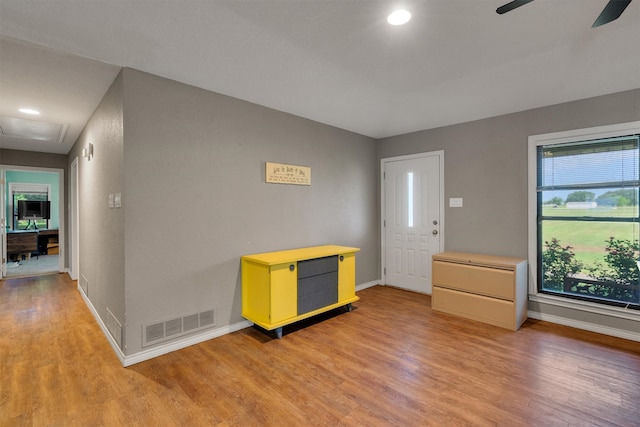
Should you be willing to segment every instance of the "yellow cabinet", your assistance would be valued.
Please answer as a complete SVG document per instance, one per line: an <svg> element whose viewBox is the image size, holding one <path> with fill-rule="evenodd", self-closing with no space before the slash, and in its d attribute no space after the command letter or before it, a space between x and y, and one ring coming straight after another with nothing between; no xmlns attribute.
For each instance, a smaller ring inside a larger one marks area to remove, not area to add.
<svg viewBox="0 0 640 427"><path fill-rule="evenodd" d="M330 245L310 247L242 256L242 316L267 330L276 330L277 337L281 338L283 326L341 306L351 307L351 303L359 299L355 293L355 255L359 248Z"/></svg>

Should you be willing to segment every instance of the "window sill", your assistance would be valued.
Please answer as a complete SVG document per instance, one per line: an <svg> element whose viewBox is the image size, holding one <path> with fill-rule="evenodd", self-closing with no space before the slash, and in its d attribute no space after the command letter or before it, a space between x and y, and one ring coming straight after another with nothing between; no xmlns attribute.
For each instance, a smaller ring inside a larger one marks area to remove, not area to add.
<svg viewBox="0 0 640 427"><path fill-rule="evenodd" d="M597 314L640 322L640 311L621 307L603 305L587 301L583 301L539 293L529 295L529 301L550 305Z"/></svg>

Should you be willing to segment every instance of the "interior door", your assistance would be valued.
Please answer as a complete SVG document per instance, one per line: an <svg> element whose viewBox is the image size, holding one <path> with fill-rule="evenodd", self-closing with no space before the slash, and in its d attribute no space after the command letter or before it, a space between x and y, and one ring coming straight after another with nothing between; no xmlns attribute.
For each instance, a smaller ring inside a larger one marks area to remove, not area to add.
<svg viewBox="0 0 640 427"><path fill-rule="evenodd" d="M383 275L386 284L431 295L431 254L441 252L444 246L442 236L442 221L443 187L442 182L443 152L436 152L417 156L383 159L384 206L383 211L384 268Z"/></svg>
<svg viewBox="0 0 640 427"><path fill-rule="evenodd" d="M70 245L69 252L70 256L68 264L69 264L69 275L72 280L77 280L79 276L79 206L78 183L78 158L77 156L71 164L70 175L70 198L69 221L70 228L69 229Z"/></svg>
<svg viewBox="0 0 640 427"><path fill-rule="evenodd" d="M6 258L6 217L5 186L5 174L4 169L0 169L0 280L4 277L5 273L7 256Z"/></svg>

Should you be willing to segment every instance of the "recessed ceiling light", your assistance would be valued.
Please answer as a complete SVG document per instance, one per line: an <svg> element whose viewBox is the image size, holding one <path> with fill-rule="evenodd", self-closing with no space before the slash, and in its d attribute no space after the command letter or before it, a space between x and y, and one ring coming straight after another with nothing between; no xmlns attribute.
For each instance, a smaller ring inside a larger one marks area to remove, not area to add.
<svg viewBox="0 0 640 427"><path fill-rule="evenodd" d="M28 108L21 108L18 110L22 113L28 114L31 115L40 115L40 112L36 110Z"/></svg>
<svg viewBox="0 0 640 427"><path fill-rule="evenodd" d="M410 20L411 16L411 13L406 10L396 10L389 15L387 19L388 23L392 25L402 25L406 23Z"/></svg>

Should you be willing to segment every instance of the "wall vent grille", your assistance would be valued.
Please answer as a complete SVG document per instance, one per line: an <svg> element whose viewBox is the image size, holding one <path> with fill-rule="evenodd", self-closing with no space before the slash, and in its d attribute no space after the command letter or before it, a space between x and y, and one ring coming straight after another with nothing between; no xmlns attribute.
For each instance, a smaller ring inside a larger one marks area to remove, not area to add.
<svg viewBox="0 0 640 427"><path fill-rule="evenodd" d="M160 323L145 326L145 334L146 342L150 342L162 340L165 337L164 332L164 322Z"/></svg>
<svg viewBox="0 0 640 427"><path fill-rule="evenodd" d="M215 319L214 310L211 310L199 313L200 317L200 324L203 325L215 325Z"/></svg>
<svg viewBox="0 0 640 427"><path fill-rule="evenodd" d="M183 328L185 332L190 331L191 331L200 327L199 318L199 314L194 314L186 316L183 319Z"/></svg>
<svg viewBox="0 0 640 427"><path fill-rule="evenodd" d="M215 326L215 310L212 309L201 312L188 314L183 316L162 321L143 325L143 341L142 346L144 347L167 340L176 338L184 335Z"/></svg>
<svg viewBox="0 0 640 427"><path fill-rule="evenodd" d="M80 285L86 296L88 296L88 280L86 276L82 274L80 280Z"/></svg>
<svg viewBox="0 0 640 427"><path fill-rule="evenodd" d="M123 338L122 325L111 311L110 311L108 307L106 309L107 314L106 319L106 326L109 332L116 342L120 349L122 349Z"/></svg>
<svg viewBox="0 0 640 427"><path fill-rule="evenodd" d="M165 334L168 338L169 337L182 333L182 318L176 318L178 319L173 319L165 322Z"/></svg>

